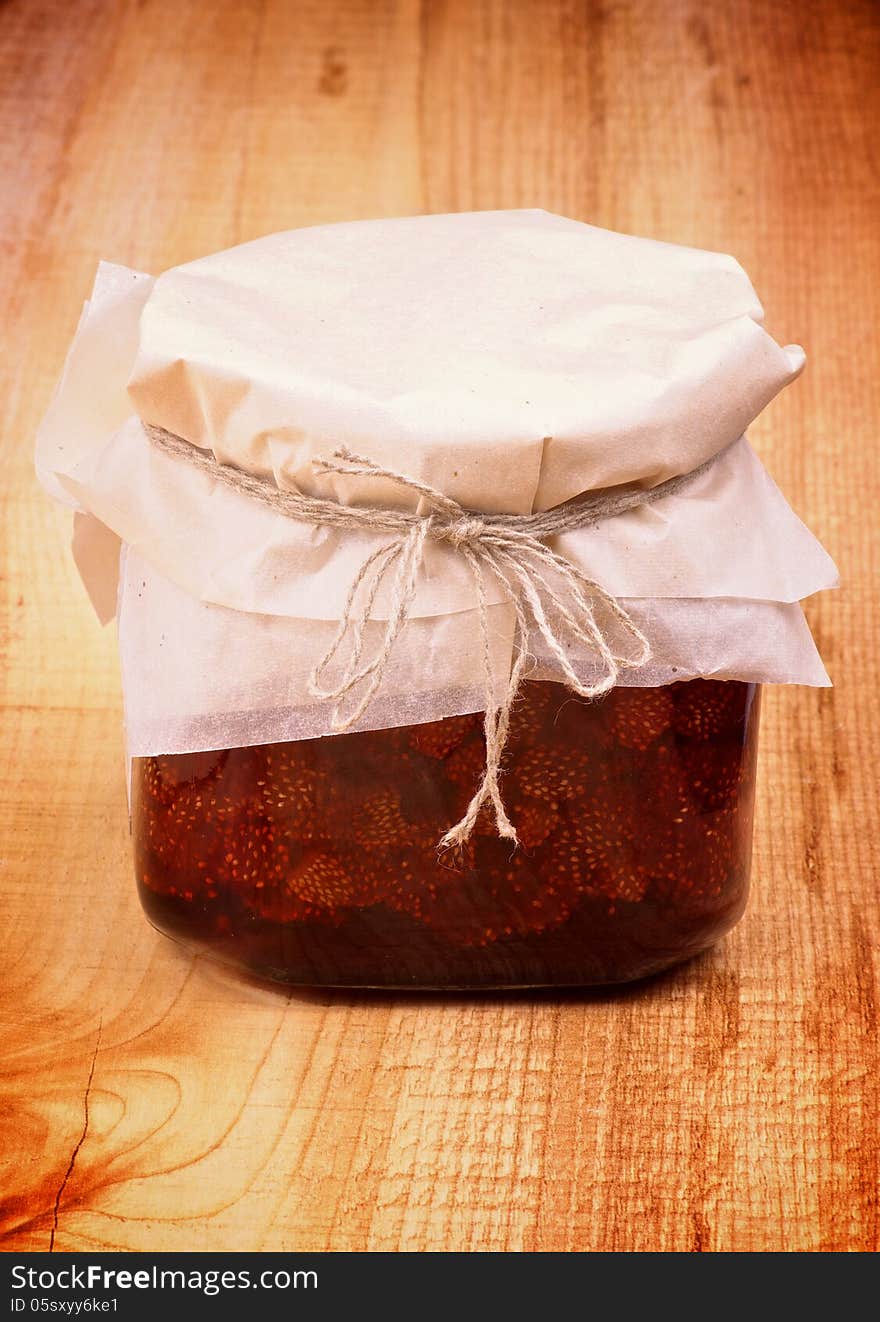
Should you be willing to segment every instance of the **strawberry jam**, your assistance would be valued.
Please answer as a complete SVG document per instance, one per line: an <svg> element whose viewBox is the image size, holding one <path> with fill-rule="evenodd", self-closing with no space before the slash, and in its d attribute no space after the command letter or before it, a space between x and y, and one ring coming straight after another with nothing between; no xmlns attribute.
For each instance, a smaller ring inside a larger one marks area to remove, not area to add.
<svg viewBox="0 0 880 1322"><path fill-rule="evenodd" d="M517 848L496 836L492 818L481 815L470 841L455 855L438 855L438 839L463 813L481 775L485 754L480 715L456 717L417 726L215 752L138 758L133 765L132 809L137 876L144 909L161 931L265 977L298 984L374 987L477 988L605 983L636 979L687 958L711 945L737 921L746 902L750 858L759 690L747 682L695 680L656 689L618 688L598 702L584 703L559 684L530 682L521 689L505 754L504 799L522 842Z"/></svg>

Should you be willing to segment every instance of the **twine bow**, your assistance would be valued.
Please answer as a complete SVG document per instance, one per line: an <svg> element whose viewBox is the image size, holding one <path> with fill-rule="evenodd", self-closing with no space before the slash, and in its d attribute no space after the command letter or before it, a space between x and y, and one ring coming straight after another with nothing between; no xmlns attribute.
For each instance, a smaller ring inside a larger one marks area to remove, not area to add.
<svg viewBox="0 0 880 1322"><path fill-rule="evenodd" d="M335 704L330 726L338 734L351 728L365 714L381 685L396 642L409 617L428 538L451 545L464 557L474 582L485 682L485 770L463 817L441 838L440 847L460 846L470 837L483 806L490 803L499 835L518 844L517 833L506 812L499 783L513 705L530 661L528 641L534 627L559 665L566 686L584 699L596 698L616 685L621 670L643 666L652 656L648 640L614 596L545 544L549 537L583 527L678 491L717 461L717 454L693 471L647 489L591 493L546 511L523 515L474 513L433 487L339 448L330 459L312 459L314 472L387 480L422 497L430 511L426 514L394 509L350 506L281 489L268 480L219 463L213 455L154 425L144 427L154 447L182 459L289 517L314 524L393 533L392 539L368 555L351 582L335 636L309 676L310 694ZM514 655L502 701L495 698L486 586L487 575L503 583L515 615ZM380 587L389 574L393 574L388 615L380 646L365 656L367 628ZM599 658L602 673L593 683L582 682L568 655L585 650ZM340 679L332 683L325 676L351 634ZM612 624L611 631L596 619L600 609Z"/></svg>
<svg viewBox="0 0 880 1322"><path fill-rule="evenodd" d="M414 596L427 538L447 543L463 554L473 578L479 617L485 684L485 771L464 815L440 840L441 847L457 846L468 840L484 803L492 803L498 835L517 843L517 834L504 806L498 781L513 705L528 664L529 616L559 664L569 688L583 697L594 698L615 685L620 668L643 664L650 655L649 642L611 595L543 543L557 520L539 520L539 533L506 516L474 515L444 493L340 449L332 461L316 459L312 467L318 472L387 479L424 497L432 511L367 557L352 581L335 638L311 673L309 687L312 695L337 703L331 724L337 732L350 728L364 714L380 686L391 652L405 623ZM485 575L492 574L506 586L514 608L516 625L514 657L502 702L495 701ZM366 627L381 583L394 570L391 605L381 645L370 659L363 659ZM595 683L583 684L570 662L560 631L599 654L604 672ZM595 620L596 603L606 607L638 647L635 657L622 654L613 648ZM324 688L322 679L351 629L352 642L343 674L336 684ZM341 705L347 697L360 694L344 716ZM549 621L547 605L552 607L564 629ZM364 596L359 609L355 604L360 592ZM568 601L559 588L560 582L567 590Z"/></svg>

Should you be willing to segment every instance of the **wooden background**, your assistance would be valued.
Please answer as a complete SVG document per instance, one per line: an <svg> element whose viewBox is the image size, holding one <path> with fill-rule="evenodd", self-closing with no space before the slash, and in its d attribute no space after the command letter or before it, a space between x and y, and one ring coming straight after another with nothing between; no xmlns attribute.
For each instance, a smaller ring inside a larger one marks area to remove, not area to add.
<svg viewBox="0 0 880 1322"><path fill-rule="evenodd" d="M7 0L0 10L3 386L0 393L4 690L0 760L0 901L2 905L2 1243L7 1249L359 1249L868 1250L878 1248L877 889L880 710L876 585L880 247L877 145L880 30L876 4L755 0L524 0L339 0ZM44 498L32 478L32 440L100 257L153 272L276 229L358 217L534 204L617 229L734 252L754 278L775 337L807 346L809 370L753 428L755 444L798 510L839 561L844 587L807 607L836 689L770 691L765 708L753 898L747 918L717 952L651 984L624 993L453 997L284 993L241 982L157 936L140 917L130 868L114 633L97 626L66 552L67 518Z"/></svg>

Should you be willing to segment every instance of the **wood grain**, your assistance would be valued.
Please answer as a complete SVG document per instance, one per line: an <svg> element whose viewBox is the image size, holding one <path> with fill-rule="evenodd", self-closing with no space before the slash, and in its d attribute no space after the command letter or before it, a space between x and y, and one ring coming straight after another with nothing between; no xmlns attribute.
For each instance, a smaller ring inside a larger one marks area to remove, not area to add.
<svg viewBox="0 0 880 1322"><path fill-rule="evenodd" d="M806 11L779 0L578 1L252 0L12 0L0 8L1 313L9 335L2 360L3 704L0 768L0 903L2 907L2 1220L4 1248L870 1250L878 1248L877 883L880 710L877 616L880 232L876 135L880 38L876 5L819 0ZM836 685L833 691L774 689L765 704L753 897L747 917L718 951L649 985L613 995L427 997L285 994L239 981L154 934L140 916L131 880L114 635L97 627L65 551L67 519L42 496L32 476L31 445L99 257L153 271L273 230L317 222L391 214L536 204L605 226L736 253L754 278L776 337L806 344L809 370L758 422L752 436L772 472L838 561L844 587L807 608Z"/></svg>

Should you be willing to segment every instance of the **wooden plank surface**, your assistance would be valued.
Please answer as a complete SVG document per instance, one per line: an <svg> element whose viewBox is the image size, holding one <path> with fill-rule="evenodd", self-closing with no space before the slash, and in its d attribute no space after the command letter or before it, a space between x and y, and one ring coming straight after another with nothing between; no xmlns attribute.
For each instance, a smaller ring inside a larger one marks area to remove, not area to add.
<svg viewBox="0 0 880 1322"><path fill-rule="evenodd" d="M821 0L805 9L779 0L666 1L270 0L10 0L0 10L2 321L3 712L0 757L0 903L2 907L2 1245L8 1248L866 1250L878 1248L877 888L880 700L876 611L880 245L876 136L880 34L875 4ZM276 229L356 217L535 204L604 226L735 253L753 277L775 337L807 346L809 370L756 424L752 438L777 480L838 561L844 587L807 607L836 686L833 691L773 689L765 702L753 895L747 918L716 952L651 984L618 994L422 997L283 993L241 982L157 936L141 918L130 871L114 632L97 627L66 552L67 519L42 496L32 475L32 440L100 257L152 272Z"/></svg>

